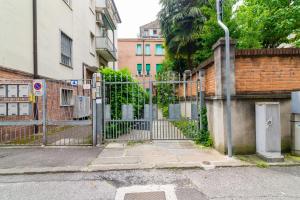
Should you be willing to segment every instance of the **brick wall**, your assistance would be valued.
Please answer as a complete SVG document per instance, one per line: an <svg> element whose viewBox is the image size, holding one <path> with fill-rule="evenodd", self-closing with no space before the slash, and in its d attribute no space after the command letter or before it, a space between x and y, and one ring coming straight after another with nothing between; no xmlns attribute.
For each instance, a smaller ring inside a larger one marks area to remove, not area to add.
<svg viewBox="0 0 300 200"><path fill-rule="evenodd" d="M215 95L215 89L216 85L215 78L215 67L212 63L211 67L210 65L205 72L205 89L206 95L212 96Z"/></svg>
<svg viewBox="0 0 300 200"><path fill-rule="evenodd" d="M263 56L259 57L237 57L235 64L236 70L235 74L236 78L236 90L237 94L254 93L276 93L287 92L296 90L300 90L300 56Z"/></svg>

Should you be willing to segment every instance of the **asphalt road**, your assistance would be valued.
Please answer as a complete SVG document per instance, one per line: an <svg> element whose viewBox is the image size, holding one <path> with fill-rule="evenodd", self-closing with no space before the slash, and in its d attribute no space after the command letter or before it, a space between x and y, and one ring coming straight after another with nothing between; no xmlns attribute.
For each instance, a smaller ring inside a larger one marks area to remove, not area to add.
<svg viewBox="0 0 300 200"><path fill-rule="evenodd" d="M17 176L0 176L0 200L7 200L74 200L114 200L116 195L125 187L131 187L131 190L138 187L131 186L144 186L147 188L159 186L174 187L174 191L177 200L235 199L244 199L248 200L257 199L289 199L300 199L300 167L289 167L287 168L270 168L266 169L254 168L229 168L217 169L209 171L197 170L166 170L132 171L120 171L92 173L60 174L27 175Z"/></svg>

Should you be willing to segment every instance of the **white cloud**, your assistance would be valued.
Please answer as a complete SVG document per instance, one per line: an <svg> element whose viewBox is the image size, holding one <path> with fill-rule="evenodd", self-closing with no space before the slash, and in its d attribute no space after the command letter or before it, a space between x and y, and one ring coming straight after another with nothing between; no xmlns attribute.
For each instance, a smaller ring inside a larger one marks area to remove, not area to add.
<svg viewBox="0 0 300 200"><path fill-rule="evenodd" d="M157 15L160 10L159 0L115 0L116 5L120 14L121 20L122 18L122 22L118 27L118 37L121 38L136 38L139 32L139 27L145 24L155 20L157 17Z"/></svg>

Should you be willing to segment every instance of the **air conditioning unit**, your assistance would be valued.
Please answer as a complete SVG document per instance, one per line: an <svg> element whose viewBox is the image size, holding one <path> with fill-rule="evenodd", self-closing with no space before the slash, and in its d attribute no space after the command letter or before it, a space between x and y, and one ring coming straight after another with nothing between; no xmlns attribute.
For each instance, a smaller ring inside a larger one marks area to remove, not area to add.
<svg viewBox="0 0 300 200"><path fill-rule="evenodd" d="M89 117L91 113L90 98L91 97L83 96L76 96L75 99L73 115L74 120L75 119L80 119Z"/></svg>

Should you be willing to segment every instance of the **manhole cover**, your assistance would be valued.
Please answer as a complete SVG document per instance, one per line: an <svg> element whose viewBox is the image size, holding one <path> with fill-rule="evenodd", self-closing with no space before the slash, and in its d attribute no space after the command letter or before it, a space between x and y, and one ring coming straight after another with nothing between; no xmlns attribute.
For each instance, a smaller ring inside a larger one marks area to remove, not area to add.
<svg viewBox="0 0 300 200"><path fill-rule="evenodd" d="M124 200L166 200L166 197L165 192L145 192L143 193L127 193L125 196Z"/></svg>

